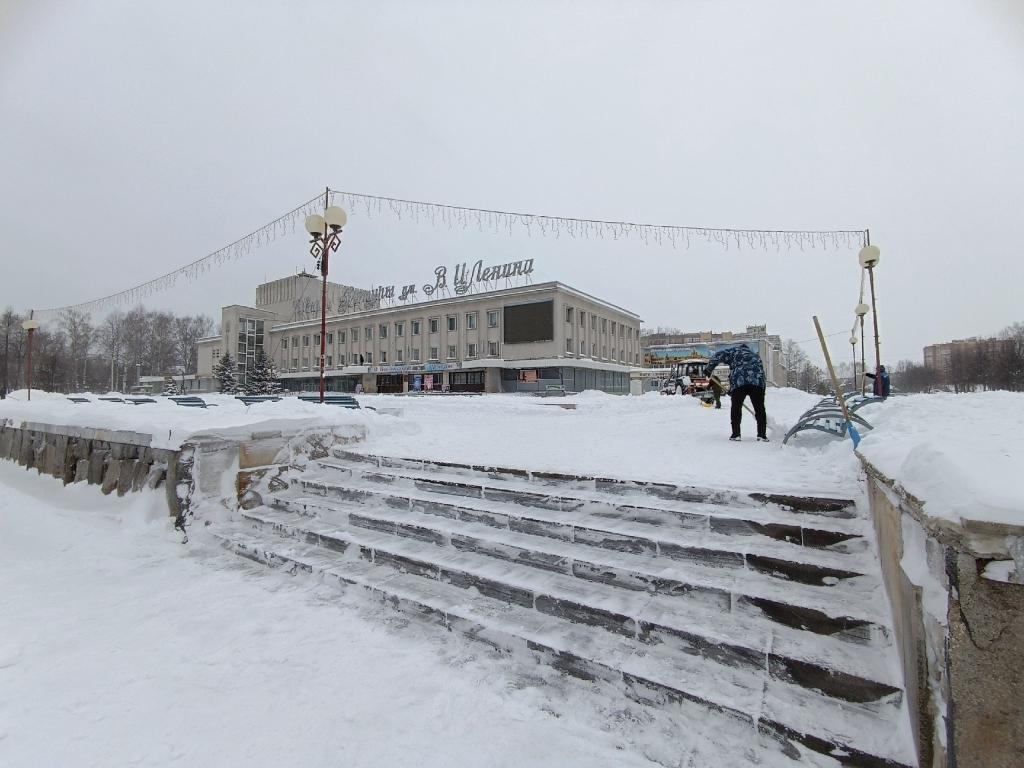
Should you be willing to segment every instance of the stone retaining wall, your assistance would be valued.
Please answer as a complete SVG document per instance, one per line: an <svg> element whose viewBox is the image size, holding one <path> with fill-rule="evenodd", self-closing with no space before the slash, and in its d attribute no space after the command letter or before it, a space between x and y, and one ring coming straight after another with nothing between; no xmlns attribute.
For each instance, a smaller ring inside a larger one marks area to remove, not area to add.
<svg viewBox="0 0 1024 768"><path fill-rule="evenodd" d="M921 767L926 768L981 766L988 768L1015 768L1024 764L1024 706L1020 705L1024 683L1024 584L989 580L981 575L990 562L1017 559L1016 578L1024 574L1020 555L1024 548L1024 527L971 522L961 524L929 517L922 502L861 457L868 479L869 498L877 536L884 580L890 600Z"/></svg>
<svg viewBox="0 0 1024 768"><path fill-rule="evenodd" d="M183 500L178 496L177 486L182 477L188 475L188 467L180 466L181 451L151 448L151 435L134 432L54 425L27 422L16 428L8 420L0 420L0 459L7 459L61 480L65 484L81 482L99 486L104 494L116 493L120 496L146 488L166 488L169 512L173 517L180 514Z"/></svg>

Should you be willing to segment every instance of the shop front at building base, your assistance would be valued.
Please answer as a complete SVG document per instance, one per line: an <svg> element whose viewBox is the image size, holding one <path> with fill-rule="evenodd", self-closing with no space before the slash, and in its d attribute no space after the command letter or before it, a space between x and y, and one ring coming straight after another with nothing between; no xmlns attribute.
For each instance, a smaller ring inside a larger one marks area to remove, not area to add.
<svg viewBox="0 0 1024 768"><path fill-rule="evenodd" d="M608 366L582 359L578 365L565 365L565 360L538 360L522 361L484 360L477 363L430 363L422 365L354 366L338 371L328 371L325 378L327 390L334 392L362 392L383 394L430 393L535 393L559 389L569 392L597 390L615 394L629 394L629 369L625 366ZM304 372L301 376L285 374L282 378L283 390L295 392L319 390L319 378L316 372Z"/></svg>

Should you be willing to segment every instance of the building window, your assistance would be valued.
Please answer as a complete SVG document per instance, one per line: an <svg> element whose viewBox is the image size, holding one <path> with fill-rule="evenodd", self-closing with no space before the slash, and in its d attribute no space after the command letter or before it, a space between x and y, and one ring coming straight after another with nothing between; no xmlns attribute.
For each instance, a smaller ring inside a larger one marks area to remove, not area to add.
<svg viewBox="0 0 1024 768"><path fill-rule="evenodd" d="M491 357L497 357L499 353L499 347L498 342L494 341L488 341L488 355Z"/></svg>
<svg viewBox="0 0 1024 768"><path fill-rule="evenodd" d="M466 324L467 330L476 330L477 326L477 313L467 313L466 318Z"/></svg>
<svg viewBox="0 0 1024 768"><path fill-rule="evenodd" d="M591 345L591 357L597 358L597 346L594 342Z"/></svg>
<svg viewBox="0 0 1024 768"><path fill-rule="evenodd" d="M573 341L571 338L567 338L566 341L566 352L571 354L573 351Z"/></svg>
<svg viewBox="0 0 1024 768"><path fill-rule="evenodd" d="M321 339L320 334L314 334L313 337L313 345L318 348L319 348Z"/></svg>
<svg viewBox="0 0 1024 768"><path fill-rule="evenodd" d="M345 355L343 354L339 354L338 359L339 366L344 366L345 364Z"/></svg>
<svg viewBox="0 0 1024 768"><path fill-rule="evenodd" d="M581 327L585 327L585 312L581 310L579 313L579 324Z"/></svg>
<svg viewBox="0 0 1024 768"><path fill-rule="evenodd" d="M342 330L340 331L339 332L339 344L343 344L346 343L346 331Z"/></svg>
<svg viewBox="0 0 1024 768"><path fill-rule="evenodd" d="M411 331L412 335L416 336L420 335L420 325L421 325L419 320L411 321Z"/></svg>
<svg viewBox="0 0 1024 768"><path fill-rule="evenodd" d="M607 347L606 345L602 345L602 359L607 359Z"/></svg>
<svg viewBox="0 0 1024 768"><path fill-rule="evenodd" d="M498 311L494 310L487 311L487 319L488 327L493 328L498 327L498 319L499 315Z"/></svg>
<svg viewBox="0 0 1024 768"><path fill-rule="evenodd" d="M380 352L380 363L382 364L386 364L387 362L387 351L382 349Z"/></svg>
<svg viewBox="0 0 1024 768"><path fill-rule="evenodd" d="M639 353L635 353L634 358L634 360L635 364L639 364Z"/></svg>
<svg viewBox="0 0 1024 768"><path fill-rule="evenodd" d="M620 362L625 362L625 354L624 349L620 348L619 351L619 358Z"/></svg>
<svg viewBox="0 0 1024 768"><path fill-rule="evenodd" d="M624 327L620 323L619 330L619 334L620 338L624 338L625 336L625 331Z"/></svg>
<svg viewBox="0 0 1024 768"><path fill-rule="evenodd" d="M597 318L595 315L591 314L591 329L596 331L597 327Z"/></svg>
<svg viewBox="0 0 1024 768"><path fill-rule="evenodd" d="M606 334L607 330L607 319L605 318L601 318L601 332Z"/></svg>
<svg viewBox="0 0 1024 768"><path fill-rule="evenodd" d="M396 337L404 337L404 323L400 322L395 324L396 330Z"/></svg>
<svg viewBox="0 0 1024 768"><path fill-rule="evenodd" d="M372 326L364 327L364 339L369 340L373 338L372 331Z"/></svg>
<svg viewBox="0 0 1024 768"><path fill-rule="evenodd" d="M379 339L383 339L387 338L388 334L388 326L385 324L379 324Z"/></svg>
<svg viewBox="0 0 1024 768"><path fill-rule="evenodd" d="M429 359L435 361L439 359L439 348L433 345L430 349L430 355Z"/></svg>
<svg viewBox="0 0 1024 768"><path fill-rule="evenodd" d="M396 349L395 362L403 362L404 354L404 349Z"/></svg>
<svg viewBox="0 0 1024 768"><path fill-rule="evenodd" d="M413 348L410 352L410 356L412 361L417 362L420 360L420 352L419 348Z"/></svg>
<svg viewBox="0 0 1024 768"><path fill-rule="evenodd" d="M359 341L359 330L357 327L353 327L350 334L354 344Z"/></svg>
<svg viewBox="0 0 1024 768"><path fill-rule="evenodd" d="M327 345L333 345L334 341L334 333L332 332L328 332L326 341Z"/></svg>
<svg viewBox="0 0 1024 768"><path fill-rule="evenodd" d="M585 355L585 342L581 340L579 343L579 353L581 356Z"/></svg>
<svg viewBox="0 0 1024 768"><path fill-rule="evenodd" d="M295 358L292 358L292 362L291 367L297 369L299 366L299 360L297 357L293 357Z"/></svg>
<svg viewBox="0 0 1024 768"><path fill-rule="evenodd" d="M303 335L302 339L302 343L303 347L309 347L310 345L310 339L309 335Z"/></svg>
<svg viewBox="0 0 1024 768"><path fill-rule="evenodd" d="M457 316L447 316L447 329L449 332L453 332L457 330Z"/></svg>
<svg viewBox="0 0 1024 768"><path fill-rule="evenodd" d="M616 323L612 320L611 327L611 335L615 337L616 329Z"/></svg>
<svg viewBox="0 0 1024 768"><path fill-rule="evenodd" d="M438 333L439 329L439 322L440 318L435 317L429 319L429 333Z"/></svg>
<svg viewBox="0 0 1024 768"><path fill-rule="evenodd" d="M565 320L568 324L573 322L573 308L567 306L565 309Z"/></svg>
<svg viewBox="0 0 1024 768"><path fill-rule="evenodd" d="M448 345L447 354L447 359L456 359L457 355L457 350L456 345Z"/></svg>
<svg viewBox="0 0 1024 768"><path fill-rule="evenodd" d="M365 357L365 364L368 365L372 365L373 362L372 357L372 352L368 351L367 350Z"/></svg>
<svg viewBox="0 0 1024 768"><path fill-rule="evenodd" d="M282 349L287 349L288 343L288 339L289 338L286 337L282 338L282 340L281 345ZM213 352L215 359L217 356L217 350L215 349L214 348Z"/></svg>
<svg viewBox="0 0 1024 768"><path fill-rule="evenodd" d="M477 345L474 343L468 343L467 346L467 357L471 358L475 358L477 355Z"/></svg>
<svg viewBox="0 0 1024 768"><path fill-rule="evenodd" d="M328 367L332 367L333 365L333 358L331 355L327 355L326 358L326 366Z"/></svg>

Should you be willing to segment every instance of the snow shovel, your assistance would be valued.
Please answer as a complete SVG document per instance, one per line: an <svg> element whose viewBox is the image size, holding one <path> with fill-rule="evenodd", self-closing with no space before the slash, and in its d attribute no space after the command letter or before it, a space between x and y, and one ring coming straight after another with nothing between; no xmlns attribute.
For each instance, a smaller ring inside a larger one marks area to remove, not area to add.
<svg viewBox="0 0 1024 768"><path fill-rule="evenodd" d="M852 421L845 401L831 360L829 351L817 316L813 316L813 320L822 349L835 394L843 414L847 430L852 442L855 451L861 440L861 436Z"/></svg>

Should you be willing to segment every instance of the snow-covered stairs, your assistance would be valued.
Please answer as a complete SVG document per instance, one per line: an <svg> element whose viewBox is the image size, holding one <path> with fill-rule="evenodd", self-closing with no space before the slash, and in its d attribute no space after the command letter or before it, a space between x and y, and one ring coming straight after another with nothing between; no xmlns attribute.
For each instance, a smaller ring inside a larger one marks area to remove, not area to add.
<svg viewBox="0 0 1024 768"><path fill-rule="evenodd" d="M524 648L569 674L615 682L633 699L654 705L686 700L743 719L796 757L807 748L854 766L912 765L899 675L868 521L850 500L773 496L372 456L338 450L333 457L314 462L288 488L267 498L267 504L241 513L243 522L214 529L231 549L251 559L366 587L401 609L419 614L503 649Z"/></svg>

